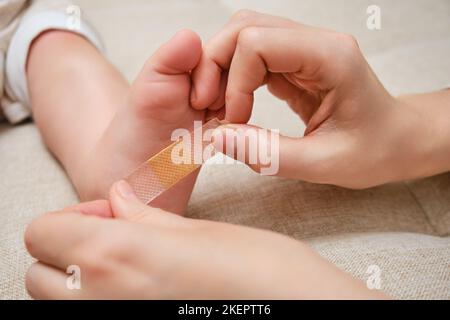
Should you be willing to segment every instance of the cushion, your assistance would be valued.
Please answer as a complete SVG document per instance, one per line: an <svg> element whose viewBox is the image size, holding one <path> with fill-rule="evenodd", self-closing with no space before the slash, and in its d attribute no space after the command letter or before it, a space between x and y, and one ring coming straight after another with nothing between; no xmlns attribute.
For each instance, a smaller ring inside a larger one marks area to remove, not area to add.
<svg viewBox="0 0 450 320"><path fill-rule="evenodd" d="M346 271L365 281L369 280L371 266L376 266L380 272L382 289L397 299L450 299L450 172L417 181L404 182L358 191L271 177L260 177L244 166L206 165L201 172L189 205L188 217L215 220L273 230L308 243L322 255ZM250 8L292 18L305 23L325 26L355 35L375 71L393 94L439 89L449 82L450 24L448 17L450 2L444 0L411 2L406 0L392 2L382 1L382 30L370 31L365 28L365 9L369 3L354 0L326 1L288 1L266 2L251 0L235 2L220 0L197 2L177 0L153 1L137 0L123 1L101 0L97 1L79 0L80 4L103 38L111 61L131 80L136 74L146 59L157 47L179 29L187 27L197 30L205 40L218 30L238 8ZM18 126L0 125L0 195L0 299L28 299L24 285L24 275L32 260L25 251L22 238L25 227L35 216L78 202L77 197L63 170L45 148L33 123ZM255 109L251 123L271 128L282 128L282 133L299 136L304 128L294 114L281 102L272 97L264 88L256 93Z"/></svg>

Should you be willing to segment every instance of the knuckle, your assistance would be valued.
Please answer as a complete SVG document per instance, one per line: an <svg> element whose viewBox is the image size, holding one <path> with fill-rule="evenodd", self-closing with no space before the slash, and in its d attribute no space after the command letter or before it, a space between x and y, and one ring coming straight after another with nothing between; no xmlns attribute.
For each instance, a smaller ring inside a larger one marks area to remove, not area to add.
<svg viewBox="0 0 450 320"><path fill-rule="evenodd" d="M349 34L341 33L342 34L338 34L338 39L347 47L355 50L359 50L359 44L357 40L353 35Z"/></svg>
<svg viewBox="0 0 450 320"><path fill-rule="evenodd" d="M250 23L258 14L257 12L247 9L240 9L232 15L231 20L231 21L238 22L243 22Z"/></svg>
<svg viewBox="0 0 450 320"><path fill-rule="evenodd" d="M119 241L121 237L111 236L111 233L107 233L101 230L96 235L88 239L76 249L78 251L73 255L77 257L77 261L74 261L73 264L79 265L82 270L89 275L95 276L96 279L99 276L105 276L109 274L111 269L118 257L126 251L124 244Z"/></svg>
<svg viewBox="0 0 450 320"><path fill-rule="evenodd" d="M81 273L91 279L95 279L102 278L106 276L110 273L109 270L112 264L104 258L104 252L100 252L96 251L96 246L93 246L93 248L84 249L79 251L81 252L77 255L78 257L76 262L75 260L72 264L80 266Z"/></svg>
<svg viewBox="0 0 450 320"><path fill-rule="evenodd" d="M107 234L103 233L98 237L96 246L95 251L99 253L98 257L102 260L108 261L109 260L116 260L116 258L126 252L125 244L121 236L113 236L109 233Z"/></svg>
<svg viewBox="0 0 450 320"><path fill-rule="evenodd" d="M334 36L335 37L336 59L338 61L337 65L339 65L340 72L339 73L342 77L346 78L350 76L351 79L357 71L360 69L363 64L365 60L361 52L357 39L353 36L349 34L341 34L339 33Z"/></svg>
<svg viewBox="0 0 450 320"><path fill-rule="evenodd" d="M359 45L357 39L353 36L349 34L337 34L336 39L340 49L341 53L347 58L352 59L352 60L361 55L361 53Z"/></svg>
<svg viewBox="0 0 450 320"><path fill-rule="evenodd" d="M255 27L247 27L243 29L240 31L237 41L238 46L245 47L249 47L256 48L257 44L259 43L262 36L263 36L261 28Z"/></svg>
<svg viewBox="0 0 450 320"><path fill-rule="evenodd" d="M34 250L35 244L38 240L42 232L39 230L42 230L47 221L47 218L53 213L48 213L44 215L33 220L26 228L24 234L24 243L27 250L30 254L32 254Z"/></svg>

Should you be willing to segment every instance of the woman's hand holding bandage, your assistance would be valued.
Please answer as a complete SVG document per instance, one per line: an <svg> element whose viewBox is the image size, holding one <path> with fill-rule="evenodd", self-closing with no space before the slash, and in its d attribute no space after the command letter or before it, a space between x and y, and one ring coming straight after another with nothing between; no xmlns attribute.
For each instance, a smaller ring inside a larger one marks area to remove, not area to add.
<svg viewBox="0 0 450 320"><path fill-rule="evenodd" d="M366 61L353 37L328 30L310 27L282 18L245 11L236 14L224 28L206 44L201 61L193 74L194 84L191 97L193 108L217 111L226 105L226 120L243 125L250 119L253 103L253 92L261 86L266 85L271 93L288 103L307 125L304 138L280 137L279 157L280 165L278 175L312 182L332 184L353 188L365 188L389 182L435 174L450 169L450 149L448 140L450 124L448 92L433 94L427 97L394 99L384 88ZM254 127L233 125L235 129L254 130ZM422 104L437 104L432 112ZM251 165L255 170L260 171L259 165Z"/></svg>
<svg viewBox="0 0 450 320"><path fill-rule="evenodd" d="M112 187L109 201L102 200L85 203L58 212L47 214L37 219L28 227L25 237L27 248L31 255L38 260L28 271L26 279L27 288L31 296L38 299L204 299L335 298L345 299L360 298L385 298L381 292L368 290L363 283L340 270L303 244L287 237L271 232L217 222L189 219L155 208L149 207L140 202L128 184L122 181ZM79 272L71 276L66 270ZM309 275L320 274L319 278Z"/></svg>

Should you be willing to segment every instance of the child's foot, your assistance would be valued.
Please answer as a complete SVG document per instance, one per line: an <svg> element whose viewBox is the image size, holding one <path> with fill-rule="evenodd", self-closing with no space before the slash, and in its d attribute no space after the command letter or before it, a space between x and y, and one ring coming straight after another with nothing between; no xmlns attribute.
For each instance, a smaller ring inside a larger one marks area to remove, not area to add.
<svg viewBox="0 0 450 320"><path fill-rule="evenodd" d="M127 102L117 113L92 153L87 165L82 170L86 179L76 186L83 200L102 198L106 198L110 187L114 181L122 179L143 162L169 144L173 130L179 128L193 129L194 120L204 120L205 112L194 110L190 105L190 91L191 85L190 72L198 63L202 52L201 42L198 36L191 31L181 31L165 44L147 61L139 75L131 87ZM184 211L192 190L197 174L193 174L154 201L152 205L173 212L180 213Z"/></svg>

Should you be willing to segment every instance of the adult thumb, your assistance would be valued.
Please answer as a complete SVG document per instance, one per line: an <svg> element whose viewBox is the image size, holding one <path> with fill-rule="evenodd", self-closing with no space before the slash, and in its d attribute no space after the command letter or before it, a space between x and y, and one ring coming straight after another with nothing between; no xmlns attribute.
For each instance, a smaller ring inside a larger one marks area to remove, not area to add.
<svg viewBox="0 0 450 320"><path fill-rule="evenodd" d="M113 184L110 190L110 202L114 218L136 221L134 220L145 220L148 212L151 208L148 207L138 199L131 186L125 181L121 180Z"/></svg>
<svg viewBox="0 0 450 320"><path fill-rule="evenodd" d="M263 175L277 176L314 182L321 182L323 175L317 168L320 168L321 163L329 149L325 140L318 136L296 137L290 137L281 135L278 130L269 130L250 125L228 124L215 129L212 136L213 145L216 150L230 157L246 164L255 171Z"/></svg>
<svg viewBox="0 0 450 320"><path fill-rule="evenodd" d="M113 184L110 190L110 202L113 215L114 218L136 222L156 225L173 226L179 226L185 219L173 213L168 212L161 209L145 205L136 195L130 185L126 181L122 180Z"/></svg>
<svg viewBox="0 0 450 320"><path fill-rule="evenodd" d="M277 175L279 172L279 150L280 136L278 132L249 125L233 124L228 124L218 128L213 132L212 139L213 145L216 150L223 153L229 157L244 163L250 167L255 171L265 175Z"/></svg>

